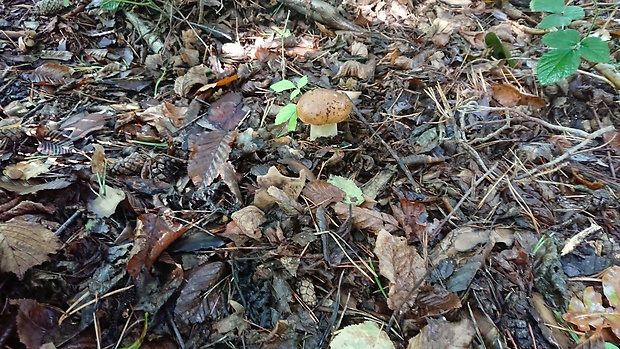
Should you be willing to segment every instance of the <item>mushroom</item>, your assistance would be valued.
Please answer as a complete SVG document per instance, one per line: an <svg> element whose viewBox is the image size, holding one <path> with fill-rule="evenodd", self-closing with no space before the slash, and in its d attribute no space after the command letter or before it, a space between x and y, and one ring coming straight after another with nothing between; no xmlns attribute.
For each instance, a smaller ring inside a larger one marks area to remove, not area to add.
<svg viewBox="0 0 620 349"><path fill-rule="evenodd" d="M304 93L298 102L296 109L299 120L310 125L310 135L309 139L313 140L319 137L332 137L337 135L337 123L347 118L352 110L353 103L346 94L337 91L320 88Z"/></svg>

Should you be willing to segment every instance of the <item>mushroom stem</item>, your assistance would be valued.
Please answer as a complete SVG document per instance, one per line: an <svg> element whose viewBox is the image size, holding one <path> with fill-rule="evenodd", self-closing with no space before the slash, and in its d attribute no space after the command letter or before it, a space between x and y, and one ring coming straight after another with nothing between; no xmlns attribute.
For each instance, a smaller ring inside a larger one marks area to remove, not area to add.
<svg viewBox="0 0 620 349"><path fill-rule="evenodd" d="M316 138L323 137L331 137L336 136L338 132L336 123L332 123L334 124L316 125L310 125L310 133L309 140L315 140Z"/></svg>

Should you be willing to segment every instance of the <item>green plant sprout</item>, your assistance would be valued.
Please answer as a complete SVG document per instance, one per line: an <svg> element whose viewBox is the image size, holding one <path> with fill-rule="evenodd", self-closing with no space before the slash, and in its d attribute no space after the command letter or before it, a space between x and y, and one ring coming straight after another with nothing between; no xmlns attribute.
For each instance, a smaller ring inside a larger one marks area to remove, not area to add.
<svg viewBox="0 0 620 349"><path fill-rule="evenodd" d="M280 28L276 26L272 26L271 29L273 29L276 33L277 37L282 38L282 39L290 37L292 34L290 30L288 29L280 29Z"/></svg>
<svg viewBox="0 0 620 349"><path fill-rule="evenodd" d="M585 12L581 7L564 4L563 0L531 0L530 5L531 11L551 13L539 23L538 27L543 29L560 28L556 31L545 34L542 38L542 42L553 49L542 56L538 63L536 72L539 82L543 85L554 83L574 74L577 70L582 59L594 63L605 63L610 61L611 56L609 47L601 38L586 35L582 38L577 30L563 28L575 20L585 17Z"/></svg>
<svg viewBox="0 0 620 349"><path fill-rule="evenodd" d="M308 77L303 75L296 84L290 80L284 79L271 85L270 88L277 93L281 93L285 91L292 90L289 97L291 101L301 94L301 89L307 85L308 81ZM296 107L297 107L295 103L290 103L283 107L282 107L276 116L275 121L275 125L279 125L288 122L287 131L292 132L296 130L297 123L298 119Z"/></svg>

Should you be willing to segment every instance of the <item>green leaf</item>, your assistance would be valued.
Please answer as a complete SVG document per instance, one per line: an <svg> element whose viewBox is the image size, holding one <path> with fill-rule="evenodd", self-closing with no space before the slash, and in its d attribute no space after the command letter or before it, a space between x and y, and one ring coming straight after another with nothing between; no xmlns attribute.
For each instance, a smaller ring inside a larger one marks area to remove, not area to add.
<svg viewBox="0 0 620 349"><path fill-rule="evenodd" d="M297 88L300 89L306 86L308 82L308 77L305 75L301 77L297 83Z"/></svg>
<svg viewBox="0 0 620 349"><path fill-rule="evenodd" d="M113 11L117 9L119 7L120 3L120 2L113 0L105 0L101 5L101 9L105 11Z"/></svg>
<svg viewBox="0 0 620 349"><path fill-rule="evenodd" d="M530 8L532 11L539 12L562 13L564 11L565 5L563 0L532 0L530 3Z"/></svg>
<svg viewBox="0 0 620 349"><path fill-rule="evenodd" d="M543 85L554 83L575 73L580 63L580 57L578 51L573 49L555 49L543 55L540 59L537 66L537 75L540 82Z"/></svg>
<svg viewBox="0 0 620 349"><path fill-rule="evenodd" d="M542 38L542 42L546 45L553 48L571 48L579 43L581 38L579 32L570 28L565 30L560 30L552 32L545 34Z"/></svg>
<svg viewBox="0 0 620 349"><path fill-rule="evenodd" d="M568 18L572 20L576 20L585 17L585 12L582 7L576 6L572 6L572 5L566 7L563 12L563 15Z"/></svg>
<svg viewBox="0 0 620 349"><path fill-rule="evenodd" d="M514 67L515 63L511 58L511 54L502 43L496 34L492 32L490 32L485 35L485 46L492 49L492 56L497 59L507 59L509 66Z"/></svg>
<svg viewBox="0 0 620 349"><path fill-rule="evenodd" d="M276 116L275 121L275 125L279 125L288 121L294 116L296 117L296 104L294 104L290 103L283 107L281 109Z"/></svg>
<svg viewBox="0 0 620 349"><path fill-rule="evenodd" d="M326 181L344 191L346 195L343 202L347 204L351 204L355 206L359 206L364 200L363 194L360 188L350 179L339 176L330 176L330 178Z"/></svg>
<svg viewBox="0 0 620 349"><path fill-rule="evenodd" d="M551 14L542 19L538 26L539 28L546 29L551 28L562 27L566 26L570 24L572 20L560 14Z"/></svg>
<svg viewBox="0 0 620 349"><path fill-rule="evenodd" d="M291 92L290 99L292 100L300 94L301 92L299 88L297 88Z"/></svg>
<svg viewBox="0 0 620 349"><path fill-rule="evenodd" d="M292 81L284 79L271 85L270 89L274 90L277 93L279 93L286 90L295 89L296 87L294 83Z"/></svg>
<svg viewBox="0 0 620 349"><path fill-rule="evenodd" d="M607 342L605 342L605 349L619 349L618 347L611 343Z"/></svg>
<svg viewBox="0 0 620 349"><path fill-rule="evenodd" d="M597 37L588 37L581 41L579 48L579 53L585 60L596 63L604 63L610 61L611 57L610 53L610 49L607 43L606 43L601 39Z"/></svg>
<svg viewBox="0 0 620 349"><path fill-rule="evenodd" d="M620 266L613 266L606 270L602 277L602 281L603 291L610 305L615 308L620 308Z"/></svg>
<svg viewBox="0 0 620 349"><path fill-rule="evenodd" d="M288 132L294 132L296 129L298 121L297 113L295 111L295 114L291 116L290 120L289 118L288 126L287 128Z"/></svg>

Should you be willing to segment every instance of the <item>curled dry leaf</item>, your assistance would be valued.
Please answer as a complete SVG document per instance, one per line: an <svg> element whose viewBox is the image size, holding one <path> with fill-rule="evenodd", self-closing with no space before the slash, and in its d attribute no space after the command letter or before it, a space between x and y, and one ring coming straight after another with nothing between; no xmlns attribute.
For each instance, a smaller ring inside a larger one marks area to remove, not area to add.
<svg viewBox="0 0 620 349"><path fill-rule="evenodd" d="M401 311L405 312L414 305L414 301L418 292L415 288L426 275L426 267L424 261L419 255L413 246L408 246L405 237L395 237L385 230L381 230L378 234L374 251L379 260L379 268L381 275L385 276L390 282L388 298L388 307L393 310L397 309L402 305Z"/></svg>
<svg viewBox="0 0 620 349"><path fill-rule="evenodd" d="M367 230L376 234L385 229L388 232L392 232L398 230L398 221L391 215L369 209L362 208L354 206L352 209L352 216L353 226L358 229ZM333 205L334 212L343 221L349 218L349 205L339 202Z"/></svg>
<svg viewBox="0 0 620 349"><path fill-rule="evenodd" d="M57 236L51 231L42 226L41 224L16 220L13 220L8 222L0 223L0 270L15 273L21 280L26 271L32 267L40 264L49 260L48 254L56 253L60 246L60 242Z"/></svg>
<svg viewBox="0 0 620 349"><path fill-rule="evenodd" d="M377 61L375 55L370 55L367 63L363 64L357 61L347 61L343 63L340 67L338 72L335 76L335 78L351 77L355 77L361 80L367 81L368 80L373 80Z"/></svg>
<svg viewBox="0 0 620 349"><path fill-rule="evenodd" d="M251 205L234 212L231 217L241 231L246 235L254 239L259 240L261 237L261 232L260 225L265 222L265 216L263 212L256 206Z"/></svg>
<svg viewBox="0 0 620 349"><path fill-rule="evenodd" d="M186 231L186 227L179 223L173 222L167 217L149 213L138 217L136 224L134 245L130 253L130 257L127 263L127 269L132 277L137 278L141 271L143 266L150 269L154 262L165 249Z"/></svg>
<svg viewBox="0 0 620 349"><path fill-rule="evenodd" d="M72 76L74 72L74 69L68 66L56 63L45 63L35 69L31 76L31 81L37 83L46 85L50 85L59 86L65 84Z"/></svg>
<svg viewBox="0 0 620 349"><path fill-rule="evenodd" d="M193 67L188 70L185 75L178 77L175 81L174 91L180 96L187 97L191 96L192 92L205 85L209 84L210 80L211 70L206 65L202 64Z"/></svg>
<svg viewBox="0 0 620 349"><path fill-rule="evenodd" d="M300 173L299 178L287 177L281 174L275 166L269 168L267 175L257 176L257 182L260 187L261 188L255 192L254 205L261 209L263 209L269 205L279 201L267 191L272 186L280 189L294 200L297 200L305 185L306 177L304 172Z"/></svg>

